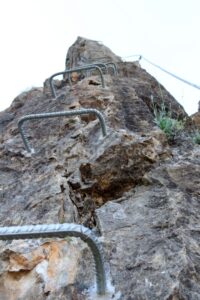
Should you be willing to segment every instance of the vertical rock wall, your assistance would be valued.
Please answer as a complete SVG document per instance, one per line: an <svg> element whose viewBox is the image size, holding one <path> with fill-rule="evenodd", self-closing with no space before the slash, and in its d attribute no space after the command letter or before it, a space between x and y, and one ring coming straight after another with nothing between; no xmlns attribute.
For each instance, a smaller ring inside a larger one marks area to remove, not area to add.
<svg viewBox="0 0 200 300"><path fill-rule="evenodd" d="M94 73L86 74L81 78L72 81L71 85L65 80L54 82L56 88L57 100L53 99L46 80L44 88L35 88L16 97L10 108L0 114L0 191L1 203L0 218L1 226L52 223L78 223L89 227L99 236L103 247L107 274L115 288L105 299L142 300L168 300L199 299L200 290L199 273L200 262L199 233L200 155L199 146L193 144L190 135L191 127L185 128L170 144L165 134L155 126L152 101L158 110L164 101L166 109L171 111L173 117L190 121L180 104L149 74L135 63L124 62L106 47L98 42L80 38L69 48L66 60L66 68L79 66L96 61L107 62L112 61L117 65L118 73L115 77L110 69L104 77L106 87L102 88L99 76ZM36 240L1 242L0 251L1 272L0 277L0 299L7 300L52 299L68 299L73 300L94 299L91 293L95 280L95 275L91 253L84 243L75 238L58 239L52 238ZM61 111L82 108L94 108L102 112L105 118L108 135L102 138L100 124L94 116L81 116L29 121L24 126L30 145L36 150L34 155L27 155L17 128L17 121L24 115L35 113Z"/></svg>

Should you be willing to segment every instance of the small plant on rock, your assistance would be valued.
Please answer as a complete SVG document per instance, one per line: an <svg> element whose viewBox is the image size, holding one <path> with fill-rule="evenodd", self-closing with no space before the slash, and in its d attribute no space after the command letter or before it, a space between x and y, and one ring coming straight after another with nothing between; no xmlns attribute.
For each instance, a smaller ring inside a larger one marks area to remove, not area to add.
<svg viewBox="0 0 200 300"><path fill-rule="evenodd" d="M165 133L168 139L172 140L178 132L184 128L184 121L172 118L171 113L166 110L164 102L162 102L160 109L157 109L157 108L153 102L154 121L157 126Z"/></svg>
<svg viewBox="0 0 200 300"><path fill-rule="evenodd" d="M194 143L200 145L200 131L196 131L193 137L193 139Z"/></svg>

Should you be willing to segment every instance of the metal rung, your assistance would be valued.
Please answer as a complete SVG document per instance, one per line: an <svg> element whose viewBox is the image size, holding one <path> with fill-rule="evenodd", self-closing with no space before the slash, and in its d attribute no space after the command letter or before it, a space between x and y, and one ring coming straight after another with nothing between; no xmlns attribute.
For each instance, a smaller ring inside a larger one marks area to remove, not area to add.
<svg viewBox="0 0 200 300"><path fill-rule="evenodd" d="M94 57L93 59L89 59L91 60L91 64L93 64L97 65L97 66L102 64L106 65L106 67L110 65L111 66L113 70L113 74L116 75L117 73L117 67L115 63L110 61L111 62L103 62L97 61L100 59L108 59L108 57L103 57L99 58L95 58L98 59L96 61Z"/></svg>
<svg viewBox="0 0 200 300"><path fill-rule="evenodd" d="M84 68L87 67L91 67L89 66L93 67L96 66L100 68L102 72L103 75L103 69L105 70L105 74L108 74L108 69L107 64L99 62L95 63L97 62L89 64L83 66ZM91 76L91 71L94 69L90 70L88 70L90 71L86 73L87 76ZM80 67L81 69L81 66ZM69 78L68 79L69 81Z"/></svg>
<svg viewBox="0 0 200 300"><path fill-rule="evenodd" d="M101 252L101 248L98 241L97 237L93 234L91 230L81 225L75 224L66 223L64 224L54 224L32 225L20 226L4 227L0 227L0 240L7 240L26 239L30 239L50 237L58 237L63 238L67 236L79 237L88 245L93 255L95 263L95 267L97 290L98 295L104 295L106 292L106 278L103 258Z"/></svg>
<svg viewBox="0 0 200 300"><path fill-rule="evenodd" d="M22 126L24 122L28 121L29 120L43 119L50 118L58 117L62 117L66 116L67 117L81 115L90 114L94 114L98 117L101 127L103 136L107 136L107 132L104 118L101 112L95 109L81 109L79 110L74 110L66 111L54 112L46 113L34 114L26 115L19 119L18 124L18 128L25 146L26 150L30 153L34 153L34 149L31 149L30 145L29 147L29 142L27 137Z"/></svg>
<svg viewBox="0 0 200 300"><path fill-rule="evenodd" d="M53 83L53 78L60 75L69 74L74 72L78 72L80 71L96 69L99 72L101 79L102 86L104 89L105 85L102 71L100 67L96 65L89 65L87 66L79 67L68 70L62 71L54 74L49 78L49 82L52 94L53 97L56 98L56 94L55 89Z"/></svg>
<svg viewBox="0 0 200 300"><path fill-rule="evenodd" d="M117 69L116 64L112 62L105 63L106 65L107 66L111 66L111 67L113 70L113 74L116 75L117 73Z"/></svg>
<svg viewBox="0 0 200 300"><path fill-rule="evenodd" d="M111 62L102 62L94 61L96 62L92 62L92 63L88 65L96 65L100 67L101 69L102 67L106 69L106 73L108 73L108 67L110 66L113 70L113 75L116 75L117 73L117 67L115 63Z"/></svg>
<svg viewBox="0 0 200 300"><path fill-rule="evenodd" d="M106 70L106 74L108 70L107 71L107 67L106 63L96 62L94 63L90 63L86 65L83 66L83 67L96 66L100 67L102 70L104 68Z"/></svg>

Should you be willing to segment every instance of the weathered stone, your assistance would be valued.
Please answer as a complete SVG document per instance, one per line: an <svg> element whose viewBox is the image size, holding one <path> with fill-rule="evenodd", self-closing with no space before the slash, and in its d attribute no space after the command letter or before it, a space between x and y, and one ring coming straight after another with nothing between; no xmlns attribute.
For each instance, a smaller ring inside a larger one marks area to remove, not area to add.
<svg viewBox="0 0 200 300"><path fill-rule="evenodd" d="M196 113L191 116L192 120L193 121L196 128L200 130L200 111Z"/></svg>
<svg viewBox="0 0 200 300"><path fill-rule="evenodd" d="M13 114L4 112L0 112L0 131L1 135L4 129L5 131L5 128L9 122L11 122L13 120L14 116Z"/></svg>
<svg viewBox="0 0 200 300"><path fill-rule="evenodd" d="M151 136L141 137L142 136L123 134L109 136L109 141L104 149L99 148L91 157L90 162L84 163L80 165L80 174L83 185L81 192L86 194L91 193L91 197L93 201L101 204L109 200L119 198L124 192L141 183L143 176L148 170L152 168L152 165L161 159L161 157L165 158L170 157L170 153L165 149L160 141Z"/></svg>
<svg viewBox="0 0 200 300"><path fill-rule="evenodd" d="M69 48L66 59L65 65L66 69L70 69L76 67L76 66L80 66L98 61L107 62L114 62L114 63L123 61L121 59L121 58L116 56L109 48L105 46L100 42L87 39L82 37L78 37L74 44Z"/></svg>
<svg viewBox="0 0 200 300"><path fill-rule="evenodd" d="M193 165L188 163L186 168L188 172L182 173L180 170L181 166L176 167L171 163L168 165L154 170L148 174L148 185L139 187L127 193L121 198L115 201L108 202L103 206L96 210L97 222L104 240L107 258L110 262L111 270L111 275L114 282L122 293L122 299L198 299L199 289L199 276L197 271L199 260L199 199L199 179L196 179L196 185L192 178L197 178L199 173L199 168L193 169ZM190 190L183 183L187 181L190 186ZM194 174L191 178L191 170ZM193 188L192 194L190 191Z"/></svg>
<svg viewBox="0 0 200 300"><path fill-rule="evenodd" d="M81 78L73 75L72 82L61 80L54 81L57 96L56 100L52 99L47 79L44 84L44 88L34 88L16 97L10 108L0 114L0 128L3 132L0 136L0 197L1 201L0 220L1 226L49 223L80 223L92 228L99 234L104 250L107 275L114 287L102 298L95 297L94 290L95 275L91 253L80 239L46 239L6 242L0 242L0 299L7 300L55 299L84 300L104 299L127 300L174 300L199 299L200 289L200 280L199 276L200 260L199 234L200 154L199 146L193 144L190 133L193 129L191 121L179 103L149 74L136 63L124 62L106 47L97 42L79 38L68 50L66 65L67 69L97 60L115 62L119 72L115 77L110 73L104 76L106 88L102 87L98 74L90 74ZM69 110L82 108L96 108L104 114L108 134L103 138L99 122L93 115L49 119L25 122L24 128L30 144L35 150L35 154L28 154L25 150L17 126L18 119L26 114ZM174 118L187 119L187 130L183 130L171 146L162 131L155 126L153 108L159 109L163 102Z"/></svg>
<svg viewBox="0 0 200 300"><path fill-rule="evenodd" d="M80 258L80 244L77 248L78 243L72 239L64 241L48 241L38 244L37 246L26 242L16 242L10 246L6 246L2 251L1 256L3 263L3 268L1 271L1 281L0 298L5 300L10 299L37 299L35 298L43 299L44 295L54 297L52 296L67 285L73 284L76 276L77 276L78 266ZM69 297L66 298L65 294L65 299L72 299Z"/></svg>

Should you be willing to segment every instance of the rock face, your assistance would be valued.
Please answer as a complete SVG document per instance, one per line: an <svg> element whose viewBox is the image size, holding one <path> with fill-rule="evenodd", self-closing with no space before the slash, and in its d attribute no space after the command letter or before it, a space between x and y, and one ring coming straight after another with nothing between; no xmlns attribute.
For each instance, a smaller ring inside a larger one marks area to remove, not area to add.
<svg viewBox="0 0 200 300"><path fill-rule="evenodd" d="M200 111L198 111L198 112L192 115L192 119L196 127L196 128L200 130Z"/></svg>
<svg viewBox="0 0 200 300"><path fill-rule="evenodd" d="M97 61L106 62L111 61L115 63L120 62L122 62L121 58L116 56L109 48L100 43L100 42L87 39L82 37L78 37L74 44L70 47L67 54L66 61L65 63L66 69L70 69L74 67L81 66L85 64L88 64Z"/></svg>
<svg viewBox="0 0 200 300"><path fill-rule="evenodd" d="M55 81L57 99L52 99L46 80L44 88L35 88L18 96L13 102L10 108L0 114L0 196L1 200L0 221L2 226L34 224L69 223L80 223L90 228L98 235L103 247L107 276L113 287L104 298L97 298L92 290L95 279L92 256L85 244L76 238L62 239L54 238L0 242L0 300L56 299L83 300L89 299L152 300L193 300L200 299L200 245L200 202L200 151L198 145L194 145L189 134L191 128L187 127L169 144L166 136L154 123L154 107L160 108L163 102L174 118L189 119L181 105L149 74L134 62L124 62L106 47L96 42L79 37L68 51L66 62L67 69L96 61L117 63L118 75L104 74L105 88L101 86L98 75L91 74L69 84L64 81ZM105 118L108 133L106 137L102 137L99 121L94 116L68 117L30 121L23 126L31 146L35 148L35 154L27 154L17 127L18 118L28 114L72 110L81 108L94 108L102 112Z"/></svg>

